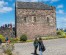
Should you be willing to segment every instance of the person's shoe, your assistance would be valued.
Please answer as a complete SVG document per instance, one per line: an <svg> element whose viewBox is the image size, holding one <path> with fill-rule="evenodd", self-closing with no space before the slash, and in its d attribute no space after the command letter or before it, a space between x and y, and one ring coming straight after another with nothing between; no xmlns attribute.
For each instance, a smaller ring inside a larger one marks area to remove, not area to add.
<svg viewBox="0 0 66 55"><path fill-rule="evenodd" d="M38 55L40 54L33 53L33 55Z"/></svg>

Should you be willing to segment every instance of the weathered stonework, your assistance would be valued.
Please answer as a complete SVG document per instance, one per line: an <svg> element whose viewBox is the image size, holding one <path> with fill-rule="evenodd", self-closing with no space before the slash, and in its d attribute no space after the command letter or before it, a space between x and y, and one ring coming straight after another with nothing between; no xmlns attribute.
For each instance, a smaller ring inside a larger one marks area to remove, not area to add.
<svg viewBox="0 0 66 55"><path fill-rule="evenodd" d="M13 32L12 28L0 28L0 34L4 36L5 37L10 37L8 38L13 37Z"/></svg>
<svg viewBox="0 0 66 55"><path fill-rule="evenodd" d="M51 9L32 9L26 8L28 9L24 8L25 9L16 7L16 28L17 36L19 37L23 34L27 34L28 38L28 39L32 39L37 36L40 35L41 36L54 35L56 34L56 19L55 8L50 6ZM25 4L27 3L26 1ZM17 5L18 7L18 4ZM39 5L38 4L38 6L39 6Z"/></svg>

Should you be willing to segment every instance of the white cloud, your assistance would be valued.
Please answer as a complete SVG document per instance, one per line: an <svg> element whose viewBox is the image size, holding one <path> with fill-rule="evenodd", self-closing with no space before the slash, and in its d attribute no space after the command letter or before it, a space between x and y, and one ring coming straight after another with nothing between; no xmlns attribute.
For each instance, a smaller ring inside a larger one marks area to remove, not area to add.
<svg viewBox="0 0 66 55"><path fill-rule="evenodd" d="M66 20L66 16L64 20L65 22Z"/></svg>
<svg viewBox="0 0 66 55"><path fill-rule="evenodd" d="M50 3L58 2L60 0L50 0Z"/></svg>
<svg viewBox="0 0 66 55"><path fill-rule="evenodd" d="M62 17L57 17L57 27L60 28L66 28L66 16L65 15Z"/></svg>
<svg viewBox="0 0 66 55"><path fill-rule="evenodd" d="M0 1L0 6L1 8L4 4L4 1Z"/></svg>
<svg viewBox="0 0 66 55"><path fill-rule="evenodd" d="M51 0L51 2L56 2L60 0L58 0Z"/></svg>
<svg viewBox="0 0 66 55"><path fill-rule="evenodd" d="M8 5L8 2L0 1L0 7L5 6L3 5Z"/></svg>
<svg viewBox="0 0 66 55"><path fill-rule="evenodd" d="M8 2L0 1L0 13L4 13L9 12L13 10L12 7L8 7L5 5L8 5Z"/></svg>
<svg viewBox="0 0 66 55"><path fill-rule="evenodd" d="M57 8L63 8L63 7L62 3L61 5L58 5Z"/></svg>
<svg viewBox="0 0 66 55"><path fill-rule="evenodd" d="M31 2L36 2L40 0L38 0L31 0Z"/></svg>
<svg viewBox="0 0 66 55"><path fill-rule="evenodd" d="M57 13L60 14L66 14L63 9L64 5L63 7L63 4L61 4L57 6ZM61 8L62 8L62 9L61 10Z"/></svg>
<svg viewBox="0 0 66 55"><path fill-rule="evenodd" d="M16 0L18 1L29 2L48 2L46 1L52 2L56 2L60 0Z"/></svg>
<svg viewBox="0 0 66 55"><path fill-rule="evenodd" d="M17 1L23 1L23 2L38 2L39 0L17 0ZM41 1L41 0L40 1Z"/></svg>
<svg viewBox="0 0 66 55"><path fill-rule="evenodd" d="M57 13L60 14L64 14L64 10L58 10Z"/></svg>
<svg viewBox="0 0 66 55"><path fill-rule="evenodd" d="M46 2L51 0L31 0L31 2Z"/></svg>
<svg viewBox="0 0 66 55"><path fill-rule="evenodd" d="M2 7L4 8L0 8L0 12L3 13L5 13L13 10L12 9L11 7Z"/></svg>

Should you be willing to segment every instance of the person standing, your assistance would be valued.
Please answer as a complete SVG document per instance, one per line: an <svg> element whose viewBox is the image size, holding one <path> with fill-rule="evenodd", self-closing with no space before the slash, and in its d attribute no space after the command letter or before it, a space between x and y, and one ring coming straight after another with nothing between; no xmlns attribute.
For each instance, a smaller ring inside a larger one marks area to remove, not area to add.
<svg viewBox="0 0 66 55"><path fill-rule="evenodd" d="M38 40L39 39L35 38L34 43L34 55L38 55L37 52L38 44Z"/></svg>
<svg viewBox="0 0 66 55"><path fill-rule="evenodd" d="M0 46L2 44L2 40L0 38Z"/></svg>
<svg viewBox="0 0 66 55"><path fill-rule="evenodd" d="M43 43L42 38L39 38L39 48L40 54L38 55L43 55L41 54L45 51L45 47Z"/></svg>
<svg viewBox="0 0 66 55"><path fill-rule="evenodd" d="M6 44L8 42L9 38L7 37L5 38Z"/></svg>

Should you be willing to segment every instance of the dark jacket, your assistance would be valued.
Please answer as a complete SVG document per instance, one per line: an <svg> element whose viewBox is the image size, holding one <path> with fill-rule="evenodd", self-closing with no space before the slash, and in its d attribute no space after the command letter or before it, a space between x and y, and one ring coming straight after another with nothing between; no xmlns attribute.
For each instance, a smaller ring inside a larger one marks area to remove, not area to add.
<svg viewBox="0 0 66 55"><path fill-rule="evenodd" d="M41 46L41 44L44 42L40 41L39 42L39 51L42 51Z"/></svg>
<svg viewBox="0 0 66 55"><path fill-rule="evenodd" d="M44 45L43 42L44 41L39 41L39 51L43 51L42 52L46 50Z"/></svg>
<svg viewBox="0 0 66 55"><path fill-rule="evenodd" d="M35 40L34 43L34 47L38 47L38 40Z"/></svg>
<svg viewBox="0 0 66 55"><path fill-rule="evenodd" d="M0 43L1 45L2 41L0 38Z"/></svg>

